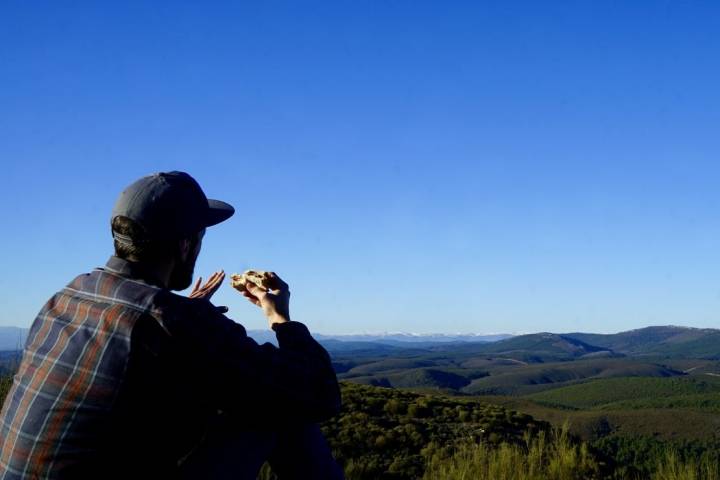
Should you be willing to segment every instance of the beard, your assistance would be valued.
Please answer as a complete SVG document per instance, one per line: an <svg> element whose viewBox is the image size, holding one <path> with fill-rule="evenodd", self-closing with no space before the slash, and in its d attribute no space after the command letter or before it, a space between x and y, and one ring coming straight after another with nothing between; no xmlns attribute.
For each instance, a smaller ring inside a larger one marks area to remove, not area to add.
<svg viewBox="0 0 720 480"><path fill-rule="evenodd" d="M182 262L176 265L175 269L172 272L168 283L168 289L178 291L188 288L192 283L194 272L195 260L193 259L192 261Z"/></svg>

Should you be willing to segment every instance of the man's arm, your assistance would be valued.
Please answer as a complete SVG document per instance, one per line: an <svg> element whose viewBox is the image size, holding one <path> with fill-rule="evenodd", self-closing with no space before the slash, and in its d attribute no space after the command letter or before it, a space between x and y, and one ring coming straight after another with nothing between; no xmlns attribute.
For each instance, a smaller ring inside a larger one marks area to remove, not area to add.
<svg viewBox="0 0 720 480"><path fill-rule="evenodd" d="M281 423L310 421L315 422L325 420L337 414L340 408L340 393L337 379L328 354L311 336L304 324L290 321L274 325L279 347L268 343L260 345L247 336L244 328L231 320L225 319L226 327L225 343L210 356L218 374L209 376L222 408L230 412L238 411L244 415L260 414L259 423L276 420Z"/></svg>
<svg viewBox="0 0 720 480"><path fill-rule="evenodd" d="M340 395L336 377L327 352L312 338L304 325L289 319L289 288L274 273L273 288L267 292L252 288L241 293L251 302L262 308L278 340L279 348L269 344L259 345L247 335L244 328L221 314L207 301L199 299L189 300L174 296L172 314L165 320L174 335L179 336L195 362L193 370L203 377L199 383L204 384L210 400L224 410L242 413L242 417L254 419L257 423L303 421L320 421L335 415L340 407Z"/></svg>

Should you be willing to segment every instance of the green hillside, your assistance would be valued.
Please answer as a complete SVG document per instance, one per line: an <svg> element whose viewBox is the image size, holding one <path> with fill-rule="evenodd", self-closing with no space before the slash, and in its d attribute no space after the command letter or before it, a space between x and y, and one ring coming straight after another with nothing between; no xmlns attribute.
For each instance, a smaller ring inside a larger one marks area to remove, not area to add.
<svg viewBox="0 0 720 480"><path fill-rule="evenodd" d="M460 390L472 381L464 376L447 371L429 368L421 368L398 372L393 374L369 376L352 378L351 381L355 383L385 387L400 388L440 389Z"/></svg>
<svg viewBox="0 0 720 480"><path fill-rule="evenodd" d="M524 395L562 386L592 378L639 376L660 377L683 375L683 371L673 368L663 361L656 363L641 359L623 358L583 357L573 360L533 363L505 357L497 357L487 353L468 356L466 352L455 357L448 352L440 356L436 353L428 353L410 358L355 358L344 356L335 359L336 371L340 379L362 384L400 388L411 388L450 389L462 394L485 395Z"/></svg>
<svg viewBox="0 0 720 480"><path fill-rule="evenodd" d="M448 352L453 359L467 358L477 356L488 356L501 357L518 360L527 363L534 363L554 361L574 360L589 355L614 355L607 349L591 345L581 340L561 335L550 333L533 334L518 336L491 343L481 344L458 345L443 351ZM443 350L438 349L438 353Z"/></svg>
<svg viewBox="0 0 720 480"><path fill-rule="evenodd" d="M551 333L538 333L514 337L489 344L478 349L478 351L493 353L520 351L529 351L537 354L560 355L564 355L570 358L574 358L606 349L591 345L578 339Z"/></svg>
<svg viewBox="0 0 720 480"><path fill-rule="evenodd" d="M715 414L720 413L720 396L716 393L680 395L668 397L658 397L639 399L621 401L601 406L602 410L636 410L645 409L690 410L711 412ZM712 423L716 425L717 421Z"/></svg>
<svg viewBox="0 0 720 480"><path fill-rule="evenodd" d="M425 367L437 366L446 362L441 363L427 359L417 358L390 358L363 364L354 367L346 372L346 376L362 376L379 372L384 372L405 369L413 369Z"/></svg>
<svg viewBox="0 0 720 480"><path fill-rule="evenodd" d="M620 377L631 376L665 377L679 375L682 373L660 365L622 359L591 359L571 362L562 362L542 364L534 364L491 372L489 376L473 380L470 384L462 389L463 393L491 395L523 395L561 386L591 378Z"/></svg>
<svg viewBox="0 0 720 480"><path fill-rule="evenodd" d="M323 430L349 478L364 479L394 478L398 479L422 477L428 458L446 448L469 439L497 444L501 442L522 443L525 432L536 432L548 430L549 425L543 422L537 422L532 417L474 399L456 399L360 385L342 382L343 407L342 414L323 425Z"/></svg>
<svg viewBox="0 0 720 480"><path fill-rule="evenodd" d="M477 399L449 398L437 395L420 395L398 390L363 386L342 382L344 406L342 414L324 425L323 430L349 480L421 478L425 479L582 480L591 479L718 480L720 472L717 445L712 441L659 440L651 435L604 436L599 431L592 443L578 443L560 429L548 429L548 425L525 414ZM649 411L625 420L612 415L604 419L610 423L636 421L640 424L662 423L667 411ZM674 417L686 418L689 428L697 427L700 422L708 423L708 418L682 414L679 410ZM680 418L674 418L674 424L681 423Z"/></svg>
<svg viewBox="0 0 720 480"><path fill-rule="evenodd" d="M548 405L558 406L566 408L586 409L615 404L619 408L627 408L632 402L636 402L637 408L646 408L651 405L673 404L668 399L679 397L676 401L687 401L689 405L701 399L709 400L708 393L717 396L720 404L720 381L708 381L693 377L651 378L640 377L638 378L612 378L593 380L580 384L563 387L530 395L526 398Z"/></svg>

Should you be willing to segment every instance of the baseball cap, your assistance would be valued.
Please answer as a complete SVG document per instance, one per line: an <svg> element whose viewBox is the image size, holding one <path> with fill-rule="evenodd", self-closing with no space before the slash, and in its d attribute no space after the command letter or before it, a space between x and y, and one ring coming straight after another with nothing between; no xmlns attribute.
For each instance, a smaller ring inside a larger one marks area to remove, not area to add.
<svg viewBox="0 0 720 480"><path fill-rule="evenodd" d="M127 217L141 226L147 234L145 241L176 239L199 232L204 228L220 223L234 214L234 208L227 203L217 200L209 200L195 179L185 172L173 171L155 173L141 178L124 189L119 196L112 211L111 222L118 216ZM113 231L113 237L121 243L133 244L138 242L125 235Z"/></svg>

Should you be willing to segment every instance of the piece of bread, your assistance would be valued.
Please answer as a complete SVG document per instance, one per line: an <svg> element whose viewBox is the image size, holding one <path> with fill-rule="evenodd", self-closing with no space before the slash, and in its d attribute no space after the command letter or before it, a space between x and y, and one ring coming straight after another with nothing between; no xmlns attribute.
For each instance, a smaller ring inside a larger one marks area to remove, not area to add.
<svg viewBox="0 0 720 480"><path fill-rule="evenodd" d="M232 287L241 290L247 290L246 284L251 283L264 290L269 290L270 279L268 272L262 271L248 270L241 274L232 274L231 277Z"/></svg>

